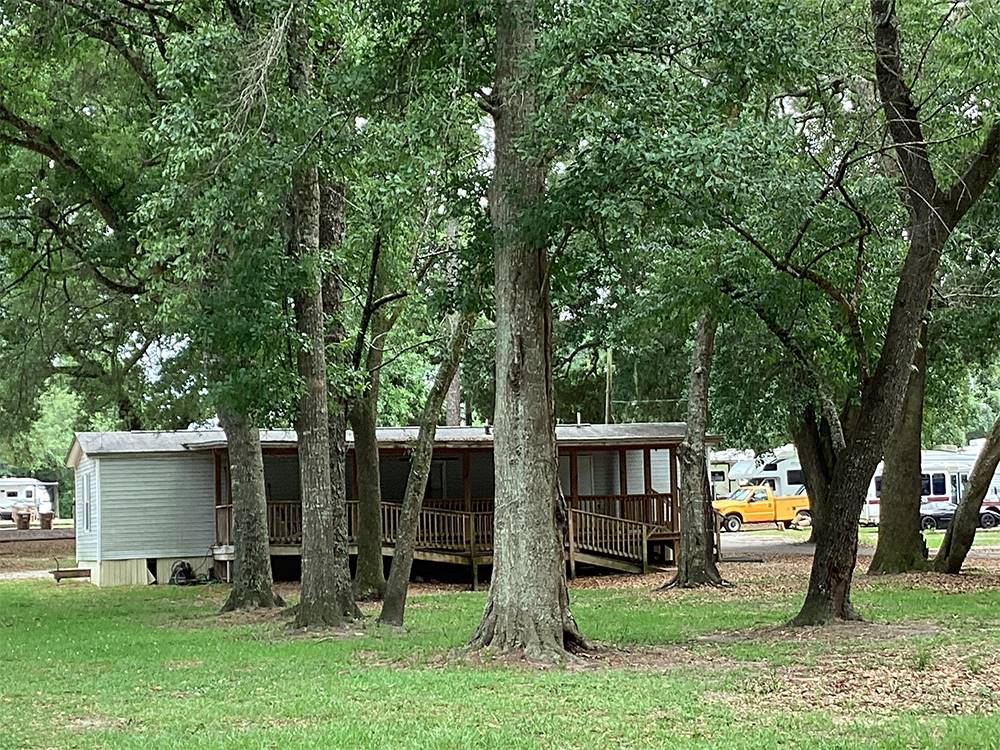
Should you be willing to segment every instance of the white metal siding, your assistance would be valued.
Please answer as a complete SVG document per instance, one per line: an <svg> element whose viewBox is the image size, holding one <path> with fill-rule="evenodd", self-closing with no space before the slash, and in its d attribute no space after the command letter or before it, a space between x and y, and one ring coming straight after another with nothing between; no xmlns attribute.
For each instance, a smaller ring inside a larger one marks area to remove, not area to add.
<svg viewBox="0 0 1000 750"><path fill-rule="evenodd" d="M97 462L84 454L80 460L75 471L75 485L74 500L75 504L74 521L76 540L76 556L78 560L87 560L96 561L100 559L99 540L100 514L99 489L97 479ZM91 502L91 523L89 531L84 528L84 482L90 482Z"/></svg>
<svg viewBox="0 0 1000 750"><path fill-rule="evenodd" d="M214 462L211 455L175 455L102 458L100 469L100 504L101 554L103 560L204 555L214 541Z"/></svg>

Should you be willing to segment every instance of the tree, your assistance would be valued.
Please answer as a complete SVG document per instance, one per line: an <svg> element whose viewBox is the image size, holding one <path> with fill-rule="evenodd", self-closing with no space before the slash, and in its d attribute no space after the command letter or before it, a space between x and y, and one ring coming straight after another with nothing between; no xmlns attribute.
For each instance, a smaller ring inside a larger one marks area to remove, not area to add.
<svg viewBox="0 0 1000 750"><path fill-rule="evenodd" d="M255 425L240 416L221 409L219 415L220 423L226 433L231 481L233 524L234 567L229 596L221 608L223 612L238 610L284 606L284 602L272 589L272 574L267 520L264 471L259 432Z"/></svg>
<svg viewBox="0 0 1000 750"><path fill-rule="evenodd" d="M296 422L302 513L302 576L301 597L295 613L295 627L340 627L359 616L351 586L347 541L346 494L343 473L345 416L339 408L331 419L328 402L326 349L327 327L325 316L338 317L339 298L333 307L324 308L322 261L320 253L321 197L319 170L308 153L302 163L293 169L289 205L288 236L289 252L303 267L303 285L294 298L295 319L301 342L298 353L298 371L304 382ZM293 97L308 107L311 94L312 58L304 3L295 3L289 10L286 46L289 88Z"/></svg>
<svg viewBox="0 0 1000 750"><path fill-rule="evenodd" d="M982 447L970 474L968 484L958 506L933 563L934 569L939 572L954 574L959 573L973 542L978 525L981 506L1000 463L1000 417L994 424Z"/></svg>
<svg viewBox="0 0 1000 750"><path fill-rule="evenodd" d="M538 18L534 0L510 0L499 5L496 36L496 82L491 94L495 136L493 177L490 190L490 213L494 230L496 323L495 490L494 566L489 594L481 621L468 645L474 650L493 649L506 654L520 654L529 659L553 660L585 644L570 613L563 552L563 532L566 516L565 501L559 490L553 409L551 347L551 305L549 293L549 263L544 235L529 222L543 197L546 169L536 157L521 153L522 142L531 129L536 107L528 61L534 47Z"/></svg>
<svg viewBox="0 0 1000 750"><path fill-rule="evenodd" d="M862 389L856 420L845 432L846 444L839 453L824 494L828 504L825 532L818 540L805 602L792 623L799 625L822 624L835 619L858 619L850 598L851 582L856 561L858 520L869 482L894 425L904 396L924 314L942 249L956 226L985 190L1000 167L1000 122L993 124L977 149L966 159L966 167L948 187L941 188L931 166L930 149L919 110L904 76L895 3L890 0L872 0L870 7L873 26L876 82L903 182L902 194L909 216L908 245L877 365Z"/></svg>
<svg viewBox="0 0 1000 750"><path fill-rule="evenodd" d="M921 444L925 384L927 368L927 321L922 324L920 344L915 352L901 411L895 429L886 446L880 502L878 543L868 571L873 574L896 573L922 569L926 564L927 552L920 525L920 507L922 496L921 465Z"/></svg>
<svg viewBox="0 0 1000 750"><path fill-rule="evenodd" d="M454 313L450 322L450 335L421 416L417 439L410 455L410 466L396 538L396 542L379 622L402 627L421 509L430 472L436 430L441 410L456 374L462 353L476 318L476 312Z"/></svg>
<svg viewBox="0 0 1000 750"><path fill-rule="evenodd" d="M724 585L715 561L714 537L707 521L712 499L708 483L706 432L708 423L709 384L715 336L716 322L711 312L705 312L698 320L692 356L688 401L687 431L678 452L680 467L680 498L679 517L681 533L676 575L664 588L680 587L688 588L706 585Z"/></svg>

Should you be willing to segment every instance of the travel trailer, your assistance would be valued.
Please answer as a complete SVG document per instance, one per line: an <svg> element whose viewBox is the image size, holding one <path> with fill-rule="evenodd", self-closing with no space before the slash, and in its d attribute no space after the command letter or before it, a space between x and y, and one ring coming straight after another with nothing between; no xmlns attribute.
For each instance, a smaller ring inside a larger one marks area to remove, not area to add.
<svg viewBox="0 0 1000 750"><path fill-rule="evenodd" d="M10 520L15 508L23 508L38 513L52 511L51 497L45 483L33 478L11 477L2 477L0 481L0 519Z"/></svg>
<svg viewBox="0 0 1000 750"><path fill-rule="evenodd" d="M921 452L922 503L959 502L964 494L977 454L970 449L953 451L939 450L926 450ZM875 525L879 524L882 487L883 463L880 462L868 490L866 502L861 515L861 523L867 525ZM983 509L990 509L1000 512L1000 471L993 479L982 504Z"/></svg>

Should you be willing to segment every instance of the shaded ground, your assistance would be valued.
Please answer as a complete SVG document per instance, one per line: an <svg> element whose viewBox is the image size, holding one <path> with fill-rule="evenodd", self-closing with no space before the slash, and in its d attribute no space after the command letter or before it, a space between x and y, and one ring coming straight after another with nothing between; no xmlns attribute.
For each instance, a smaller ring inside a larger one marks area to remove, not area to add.
<svg viewBox="0 0 1000 750"><path fill-rule="evenodd" d="M0 748L347 748L681 748L956 749L997 747L1000 728L1000 559L973 555L970 572L957 577L932 574L856 578L855 601L870 622L797 630L783 626L799 606L810 569L807 555L770 556L765 563L723 563L722 572L736 588L657 592L670 573L641 576L589 576L572 582L572 604L579 625L599 649L560 668L541 669L470 659L459 651L482 612L485 594L456 585L416 584L411 595L405 631L379 627L368 618L346 634L289 635L282 612L216 616L226 586L97 588L81 582L11 581L0 583L0 639L5 645L5 680L0 695ZM297 587L283 583L279 588L294 604Z"/></svg>

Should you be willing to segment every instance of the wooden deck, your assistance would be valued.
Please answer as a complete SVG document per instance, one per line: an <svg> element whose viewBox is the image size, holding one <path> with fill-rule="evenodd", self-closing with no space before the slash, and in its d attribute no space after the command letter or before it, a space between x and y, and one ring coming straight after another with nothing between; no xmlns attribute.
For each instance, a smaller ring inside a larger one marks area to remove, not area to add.
<svg viewBox="0 0 1000 750"><path fill-rule="evenodd" d="M644 573L652 567L673 561L678 535L676 508L668 494L600 497L579 497L572 500L565 546L570 575L575 577L577 564L587 564L625 572ZM416 559L470 566L476 582L479 566L492 564L493 546L493 515L491 498L471 505L476 511L456 510L452 501L429 501L420 514L415 553ZM299 554L302 537L302 511L299 502L268 502L267 511L272 554ZM232 505L216 506L216 559L231 559L232 539ZM402 505L384 501L381 506L383 555L391 556L396 542ZM353 552L356 552L357 501L349 501L348 531Z"/></svg>

